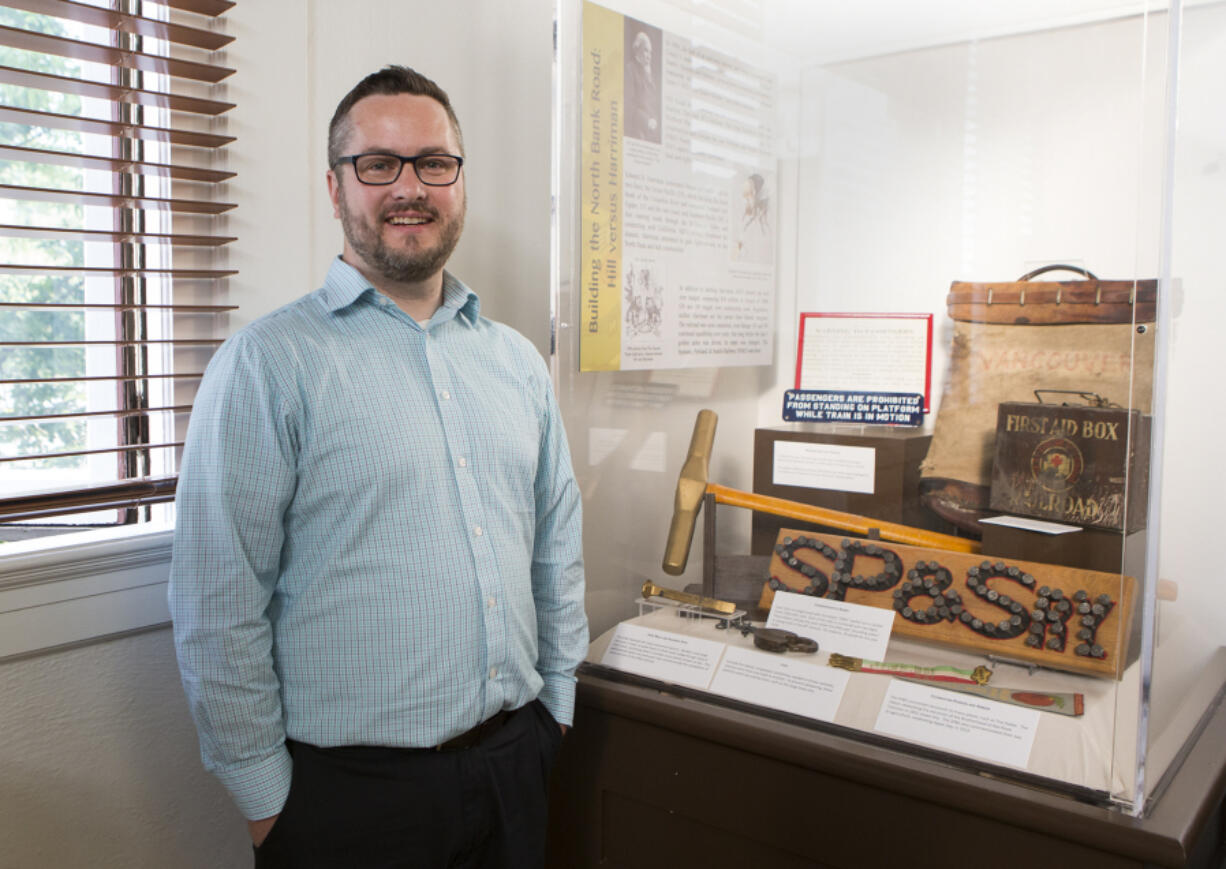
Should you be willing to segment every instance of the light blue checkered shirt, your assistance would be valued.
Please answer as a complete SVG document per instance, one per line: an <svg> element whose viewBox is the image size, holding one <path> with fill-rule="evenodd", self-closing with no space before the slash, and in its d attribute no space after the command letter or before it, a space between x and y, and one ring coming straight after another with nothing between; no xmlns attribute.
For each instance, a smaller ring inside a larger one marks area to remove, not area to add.
<svg viewBox="0 0 1226 869"><path fill-rule="evenodd" d="M580 498L547 369L534 347L514 330L480 317L478 297L446 274L443 303L424 329L338 258L321 289L239 330L214 356L196 399L181 468L170 598L179 663L205 761L252 820L279 813L288 792L292 768L284 738L320 745L432 746L497 713L540 698L560 724L572 722L575 668L586 652Z"/></svg>

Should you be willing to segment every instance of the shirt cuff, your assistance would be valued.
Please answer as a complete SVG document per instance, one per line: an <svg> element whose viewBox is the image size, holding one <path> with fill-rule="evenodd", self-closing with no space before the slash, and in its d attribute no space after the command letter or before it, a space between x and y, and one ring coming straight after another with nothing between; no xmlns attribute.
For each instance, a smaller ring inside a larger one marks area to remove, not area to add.
<svg viewBox="0 0 1226 869"><path fill-rule="evenodd" d="M550 713L558 724L568 727L572 725L576 691L576 680L573 676L557 674L542 675L543 685L538 698Z"/></svg>
<svg viewBox="0 0 1226 869"><path fill-rule="evenodd" d="M286 802L292 777L292 760L287 749L282 746L278 752L263 761L247 766L215 771L218 778L231 795L241 813L249 820L260 820L279 814Z"/></svg>

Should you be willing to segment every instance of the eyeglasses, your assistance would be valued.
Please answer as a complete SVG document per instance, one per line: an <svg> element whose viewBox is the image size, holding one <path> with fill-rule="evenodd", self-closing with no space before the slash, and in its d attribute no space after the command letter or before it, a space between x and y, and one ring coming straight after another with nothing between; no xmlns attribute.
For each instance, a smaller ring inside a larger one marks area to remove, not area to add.
<svg viewBox="0 0 1226 869"><path fill-rule="evenodd" d="M384 153L369 153L340 157L334 166L346 162L352 163L358 182L369 185L390 185L399 178L406 163L411 164L419 180L427 186L450 186L458 180L460 169L464 161L462 157L448 154L425 154L411 157Z"/></svg>

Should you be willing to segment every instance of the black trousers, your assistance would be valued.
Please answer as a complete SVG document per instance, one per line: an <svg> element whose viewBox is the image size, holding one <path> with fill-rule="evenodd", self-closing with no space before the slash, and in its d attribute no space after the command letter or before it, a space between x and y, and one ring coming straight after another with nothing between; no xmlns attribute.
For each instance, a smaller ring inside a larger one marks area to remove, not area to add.
<svg viewBox="0 0 1226 869"><path fill-rule="evenodd" d="M559 726L538 700L515 711L503 726L474 747L450 751L365 747L320 748L292 742L293 774L287 804L263 843L255 851L255 869L500 869L528 869L543 866L548 776L562 735Z"/></svg>

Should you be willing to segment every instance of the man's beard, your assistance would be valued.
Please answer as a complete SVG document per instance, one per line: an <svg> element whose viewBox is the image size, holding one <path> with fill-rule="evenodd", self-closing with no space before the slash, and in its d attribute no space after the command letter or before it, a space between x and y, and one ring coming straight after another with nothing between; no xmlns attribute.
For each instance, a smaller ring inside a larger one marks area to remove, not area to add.
<svg viewBox="0 0 1226 869"><path fill-rule="evenodd" d="M441 220L437 210L420 202L413 206L414 210L432 217L440 231L438 242L432 247L414 250L395 250L384 241L381 231L383 219L374 227L364 220L355 216L349 211L345 198L341 196L338 202L343 231L350 245L367 265L389 281L408 283L418 283L435 275L443 268L458 243L463 228L464 218L463 208L455 219L450 221Z"/></svg>

